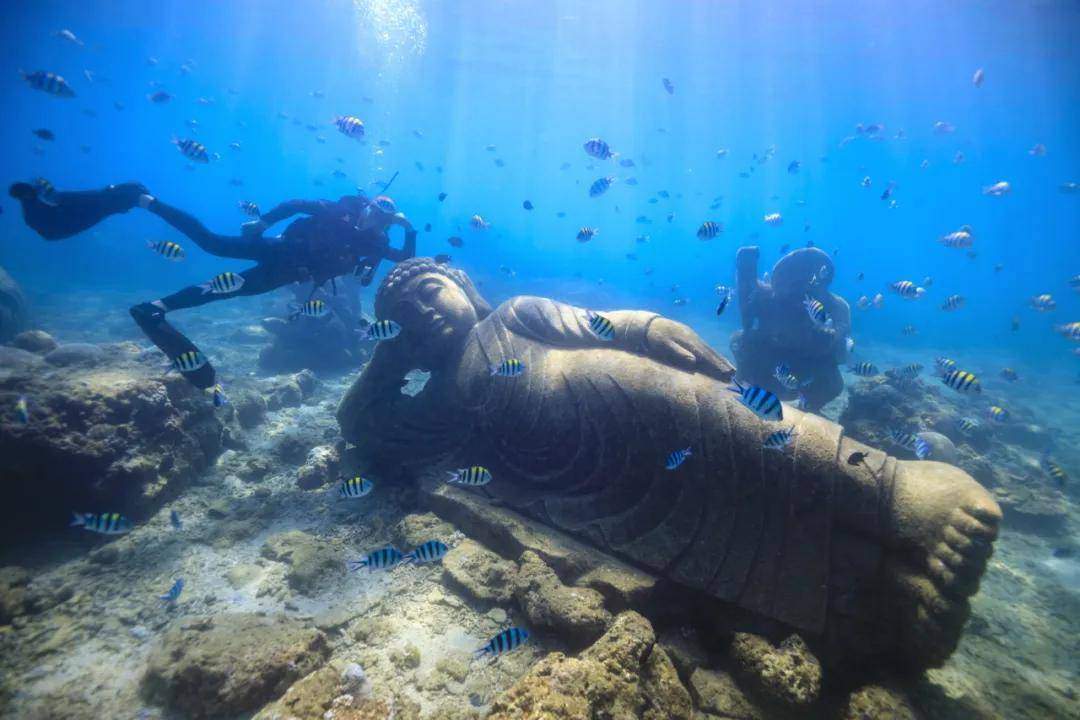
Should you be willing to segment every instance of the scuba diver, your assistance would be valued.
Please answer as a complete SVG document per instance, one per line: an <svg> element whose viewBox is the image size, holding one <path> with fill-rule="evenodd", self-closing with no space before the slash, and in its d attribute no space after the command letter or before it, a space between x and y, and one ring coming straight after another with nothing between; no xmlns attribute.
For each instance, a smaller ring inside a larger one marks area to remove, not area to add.
<svg viewBox="0 0 1080 720"><path fill-rule="evenodd" d="M21 202L25 224L47 240L61 240L86 230L107 217L139 207L155 214L211 255L256 261L254 266L232 275L222 288L221 274L210 283L190 286L168 296L133 306L129 311L141 329L187 379L200 389L216 388L214 368L196 346L165 319L166 312L198 306L229 297L259 295L295 282L314 281L313 292L328 280L355 272L364 287L370 284L382 259L398 262L415 256L417 232L388 196L382 195L370 199L363 195L345 196L338 200L289 200L242 226L240 236L219 235L210 231L192 215L158 200L140 183L124 183L92 191L59 192L44 180L34 183L14 183L8 193ZM292 221L279 236L263 237L263 232L279 222L299 214L306 216ZM406 231L401 249L391 247L387 231L396 224Z"/></svg>

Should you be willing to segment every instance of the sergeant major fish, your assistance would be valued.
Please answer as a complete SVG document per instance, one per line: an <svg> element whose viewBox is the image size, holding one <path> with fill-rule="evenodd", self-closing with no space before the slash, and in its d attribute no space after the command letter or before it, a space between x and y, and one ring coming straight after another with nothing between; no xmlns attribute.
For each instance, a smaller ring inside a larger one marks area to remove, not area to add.
<svg viewBox="0 0 1080 720"><path fill-rule="evenodd" d="M748 385L744 386L736 380L728 389L739 395L741 403L763 419L778 421L783 419L782 405L780 400L774 393L755 385Z"/></svg>
<svg viewBox="0 0 1080 720"><path fill-rule="evenodd" d="M255 218L259 218L261 214L260 210L256 203L249 201L238 201L238 208L247 216Z"/></svg>
<svg viewBox="0 0 1080 720"><path fill-rule="evenodd" d="M365 133L365 129L363 121L354 116L345 115L335 118L334 123L340 132L347 137L358 140L363 138Z"/></svg>
<svg viewBox="0 0 1080 720"><path fill-rule="evenodd" d="M173 368L182 373L187 373L194 372L205 366L208 361L205 355L200 351L196 349L182 352L173 359L172 364Z"/></svg>
<svg viewBox="0 0 1080 720"><path fill-rule="evenodd" d="M796 430L794 426L776 431L767 436L763 442L763 448L769 450L782 451L794 441Z"/></svg>
<svg viewBox="0 0 1080 720"><path fill-rule="evenodd" d="M28 83L31 88L62 98L74 98L76 93L62 76L41 70L29 73L19 70L21 77Z"/></svg>
<svg viewBox="0 0 1080 720"><path fill-rule="evenodd" d="M497 365L490 367L490 373L493 376L510 377L515 377L524 373L525 367L521 360L514 358L504 360Z"/></svg>
<svg viewBox="0 0 1080 720"><path fill-rule="evenodd" d="M364 497L371 493L374 488L374 484L371 480L359 476L355 476L350 478L342 478L339 488L338 495L339 499L356 499Z"/></svg>
<svg viewBox="0 0 1080 720"><path fill-rule="evenodd" d="M892 283L889 288L905 299L917 299L922 297L925 293L924 288L917 286L912 282L907 280L903 280Z"/></svg>
<svg viewBox="0 0 1080 720"><path fill-rule="evenodd" d="M402 328L397 322L387 319L375 321L368 326L366 334L367 339L377 341L392 339L400 335Z"/></svg>
<svg viewBox="0 0 1080 720"><path fill-rule="evenodd" d="M718 223L711 221L704 221L695 234L699 240L707 240L715 238L723 231L723 227L722 223Z"/></svg>
<svg viewBox="0 0 1080 720"><path fill-rule="evenodd" d="M615 181L614 176L600 177L591 184L588 192L589 196L594 198L606 193L611 186Z"/></svg>
<svg viewBox="0 0 1080 720"><path fill-rule="evenodd" d="M974 374L964 370L954 368L946 371L942 376L942 382L947 386L959 392L970 392L981 393L981 385L978 379Z"/></svg>
<svg viewBox="0 0 1080 720"><path fill-rule="evenodd" d="M122 534L128 532L133 528L129 519L118 513L82 513L72 512L73 517L70 527L81 527L89 531L101 534Z"/></svg>
<svg viewBox="0 0 1080 720"><path fill-rule="evenodd" d="M457 484L474 487L478 487L486 485L492 481L493 477L490 471L485 467L477 465L450 471L448 471L448 476L446 482L453 484Z"/></svg>
<svg viewBox="0 0 1080 720"><path fill-rule="evenodd" d="M243 276L229 271L227 271L215 276L210 281L199 286L202 288L204 294L210 293L215 294L229 294L237 292L243 287L245 280Z"/></svg>
<svg viewBox="0 0 1080 720"><path fill-rule="evenodd" d="M587 318L590 330L602 340L607 341L613 340L615 332L614 326L610 319L600 314L591 311L587 311Z"/></svg>
<svg viewBox="0 0 1080 720"><path fill-rule="evenodd" d="M438 540L432 540L426 541L410 552L404 555L402 562L426 563L440 560L445 556L449 549L447 545Z"/></svg>
<svg viewBox="0 0 1080 720"><path fill-rule="evenodd" d="M583 146L586 153L590 156L601 160L605 160L618 157L618 153L614 153L607 142L598 137L594 137L586 141Z"/></svg>
<svg viewBox="0 0 1080 720"><path fill-rule="evenodd" d="M582 226L579 230L576 236L577 241L582 243L590 241L598 233L598 229L586 226Z"/></svg>
<svg viewBox="0 0 1080 720"><path fill-rule="evenodd" d="M834 325L833 319L825 309L824 305L818 300L806 295L803 303L808 315L812 321L817 327L825 329L831 329Z"/></svg>
<svg viewBox="0 0 1080 720"><path fill-rule="evenodd" d="M861 377L871 377L879 374L879 370L873 363L866 361L862 361L853 364L848 367L850 372Z"/></svg>
<svg viewBox="0 0 1080 720"><path fill-rule="evenodd" d="M525 643L529 637L528 631L515 627L510 627L494 636L483 646L474 652L475 659L490 657L494 658L516 649Z"/></svg>
<svg viewBox="0 0 1080 720"><path fill-rule="evenodd" d="M356 571L366 567L370 571L393 568L403 560L403 554L391 545L369 553L364 559L349 561L348 566L349 570Z"/></svg>
<svg viewBox="0 0 1080 720"><path fill-rule="evenodd" d="M146 245L150 249L169 260L176 261L184 260L185 253L182 247L177 243L170 241L147 241Z"/></svg>
<svg viewBox="0 0 1080 720"><path fill-rule="evenodd" d="M691 447L688 447L683 449L678 449L671 452L665 457L665 468L670 471L675 469L682 465L688 457L692 455Z"/></svg>

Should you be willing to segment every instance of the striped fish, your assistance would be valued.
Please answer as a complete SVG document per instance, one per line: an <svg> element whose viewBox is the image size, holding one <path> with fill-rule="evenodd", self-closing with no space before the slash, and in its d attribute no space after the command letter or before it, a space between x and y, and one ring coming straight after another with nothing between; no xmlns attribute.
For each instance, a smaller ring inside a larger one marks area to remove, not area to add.
<svg viewBox="0 0 1080 720"><path fill-rule="evenodd" d="M32 183L38 198L44 203L55 208L56 204L55 200L55 188L50 181L43 177L38 177Z"/></svg>
<svg viewBox="0 0 1080 720"><path fill-rule="evenodd" d="M173 261L179 261L184 259L185 253L182 247L177 243L170 241L147 241L147 247L167 259Z"/></svg>
<svg viewBox="0 0 1080 720"><path fill-rule="evenodd" d="M75 97L75 92L63 77L54 73L39 70L31 73L20 71L21 76L32 88L58 97L67 98L71 98Z"/></svg>
<svg viewBox="0 0 1080 720"><path fill-rule="evenodd" d="M348 567L352 572L367 567L369 571L392 568L402 561L404 557L401 552L390 546L371 552L365 558L348 562Z"/></svg>
<svg viewBox="0 0 1080 720"><path fill-rule="evenodd" d="M613 157L617 157L617 153L612 152L608 143L600 138L596 137L588 140L584 143L583 148L588 155L597 159L606 160Z"/></svg>
<svg viewBox="0 0 1080 720"><path fill-rule="evenodd" d="M872 363L868 361L862 361L853 364L848 367L849 371L856 375L863 377L869 377L879 375L879 369Z"/></svg>
<svg viewBox="0 0 1080 720"><path fill-rule="evenodd" d="M803 304L809 317L815 325L821 328L829 328L833 327L833 319L827 312L823 304L818 300L805 295Z"/></svg>
<svg viewBox="0 0 1080 720"><path fill-rule="evenodd" d="M935 364L938 370L943 373L956 368L957 366L957 362L950 358L940 356L935 359Z"/></svg>
<svg viewBox="0 0 1080 720"><path fill-rule="evenodd" d="M479 214L474 214L470 220L470 226L477 230L487 230L491 225Z"/></svg>
<svg viewBox="0 0 1080 720"><path fill-rule="evenodd" d="M674 470L683 464L687 458L692 455L691 448L687 446L687 448L676 450L669 453L665 458L665 468L668 470Z"/></svg>
<svg viewBox="0 0 1080 720"><path fill-rule="evenodd" d="M203 163L208 163L211 158L205 146L195 140L189 139L176 139L174 138L172 142L185 157L196 162Z"/></svg>
<svg viewBox="0 0 1080 720"><path fill-rule="evenodd" d="M237 292L242 288L245 282L244 277L236 273L230 271L226 271L215 276L208 282L200 286L203 290L203 294L209 293L222 295Z"/></svg>
<svg viewBox="0 0 1080 720"><path fill-rule="evenodd" d="M262 215L259 208L254 202L248 201L240 201L238 204L238 208L249 217L258 218Z"/></svg>
<svg viewBox="0 0 1080 720"><path fill-rule="evenodd" d="M922 371L924 366L919 363L911 363L899 369L899 374L911 378L917 377Z"/></svg>
<svg viewBox="0 0 1080 720"><path fill-rule="evenodd" d="M174 358L172 362L174 368L182 373L187 373L194 372L205 366L208 362L207 358L198 349L185 351Z"/></svg>
<svg viewBox="0 0 1080 720"><path fill-rule="evenodd" d="M492 481L493 477L489 470L485 467L481 466L471 466L466 468L462 468L448 472L447 482L457 484L475 487L487 485Z"/></svg>
<svg viewBox="0 0 1080 720"><path fill-rule="evenodd" d="M979 428L981 425L978 420L968 417L961 417L957 422L959 429L965 434L970 434Z"/></svg>
<svg viewBox="0 0 1080 720"><path fill-rule="evenodd" d="M1017 382L1019 379L1019 375L1013 368L1007 367L1001 370L1001 374L1002 378L1009 382Z"/></svg>
<svg viewBox="0 0 1080 720"><path fill-rule="evenodd" d="M445 556L449 549L447 545L438 540L432 540L426 541L410 552L405 555L402 562L428 563L440 560Z"/></svg>
<svg viewBox="0 0 1080 720"><path fill-rule="evenodd" d="M366 334L368 340L378 341L396 338L400 333L402 328L397 322L387 319L375 321L368 326Z"/></svg>
<svg viewBox="0 0 1080 720"><path fill-rule="evenodd" d="M782 420L783 415L781 402L777 396L771 392L756 385L743 386L737 380L728 389L740 396L740 402L760 417L766 420Z"/></svg>
<svg viewBox="0 0 1080 720"><path fill-rule="evenodd" d="M981 393L981 384L977 377L972 373L958 369L952 369L945 372L942 377L942 382L949 387L959 392L971 392Z"/></svg>
<svg viewBox="0 0 1080 720"><path fill-rule="evenodd" d="M1048 312L1054 310L1056 307L1056 302L1050 294L1045 293L1032 297L1030 303L1033 308L1040 312Z"/></svg>
<svg viewBox="0 0 1080 720"><path fill-rule="evenodd" d="M338 495L339 499L355 499L363 497L371 493L374 488L374 483L370 480L356 475L355 477L342 479L339 488Z"/></svg>
<svg viewBox="0 0 1080 720"><path fill-rule="evenodd" d="M185 584L183 578L178 578L166 593L158 596L160 600L162 600L168 603L175 603L180 596Z"/></svg>
<svg viewBox="0 0 1080 720"><path fill-rule="evenodd" d="M494 636L482 647L475 651L475 657L478 659L486 656L495 657L514 650L524 644L529 639L529 632L521 628L511 627Z"/></svg>
<svg viewBox="0 0 1080 720"><path fill-rule="evenodd" d="M909 299L916 299L922 297L925 292L923 288L917 286L912 282L907 280L903 280L892 283L889 287L900 296Z"/></svg>
<svg viewBox="0 0 1080 720"><path fill-rule="evenodd" d="M360 139L364 137L365 131L364 123L359 118L352 116L346 115L337 117L334 123L340 132L346 136L355 139Z"/></svg>
<svg viewBox="0 0 1080 720"><path fill-rule="evenodd" d="M723 231L723 224L711 221L706 221L698 228L696 235L699 240L705 240L712 239L718 236L719 233Z"/></svg>
<svg viewBox="0 0 1080 720"><path fill-rule="evenodd" d="M615 181L615 178L611 176L602 177L593 182L590 187L588 192L590 197L594 198L606 193Z"/></svg>
<svg viewBox="0 0 1080 720"><path fill-rule="evenodd" d="M763 442L763 449L782 451L793 442L796 431L795 426L776 431L768 435Z"/></svg>
<svg viewBox="0 0 1080 720"><path fill-rule="evenodd" d="M214 407L222 407L228 403L228 398L223 389L222 384L215 384L211 390L212 394L212 402Z"/></svg>
<svg viewBox="0 0 1080 720"><path fill-rule="evenodd" d="M779 363L774 370L774 376L783 387L789 390L795 390L810 384L813 380L802 381L794 374L790 370L786 363Z"/></svg>
<svg viewBox="0 0 1080 720"><path fill-rule="evenodd" d="M939 238L939 242L946 247L957 249L964 249L972 247L974 240L973 235L969 226L963 226L961 229L947 234Z"/></svg>
<svg viewBox="0 0 1080 720"><path fill-rule="evenodd" d="M1010 413L1005 409L999 406L993 405L987 409L987 417L992 421L996 423L1002 423L1007 422L1010 418Z"/></svg>
<svg viewBox="0 0 1080 720"><path fill-rule="evenodd" d="M118 513L78 513L72 512L73 517L70 527L81 527L89 531L104 534L122 534L128 532L133 528L129 519Z"/></svg>
<svg viewBox="0 0 1080 720"><path fill-rule="evenodd" d="M587 242L593 238L597 234L598 230L587 226L582 226L579 230L576 236L577 241L582 243Z"/></svg>
<svg viewBox="0 0 1080 720"><path fill-rule="evenodd" d="M1055 326L1055 331L1067 338L1076 341L1080 341L1080 321Z"/></svg>
<svg viewBox="0 0 1080 720"><path fill-rule="evenodd" d="M1068 482L1069 478L1067 474L1063 469L1048 453L1044 453L1040 461L1040 465L1045 473L1060 486L1064 486Z"/></svg>
<svg viewBox="0 0 1080 720"><path fill-rule="evenodd" d="M587 317L590 330L602 340L607 341L613 340L615 331L613 323L606 317L592 311L587 311Z"/></svg>
<svg viewBox="0 0 1080 720"><path fill-rule="evenodd" d="M293 313L291 317L293 319L300 315L311 318L320 318L326 316L329 312L329 308L324 300L314 299L305 302L298 307Z"/></svg>
<svg viewBox="0 0 1080 720"><path fill-rule="evenodd" d="M964 297L958 294L954 294L947 297L941 306L942 310L949 311L953 311L963 307L966 301Z"/></svg>
<svg viewBox="0 0 1080 720"><path fill-rule="evenodd" d="M491 376L510 377L515 377L524 373L525 367L521 360L514 358L504 360L497 365L491 367L490 372Z"/></svg>
<svg viewBox="0 0 1080 720"><path fill-rule="evenodd" d="M913 452L920 460L928 457L931 451L931 447L927 441L919 435L895 428L889 428L889 439L893 444Z"/></svg>

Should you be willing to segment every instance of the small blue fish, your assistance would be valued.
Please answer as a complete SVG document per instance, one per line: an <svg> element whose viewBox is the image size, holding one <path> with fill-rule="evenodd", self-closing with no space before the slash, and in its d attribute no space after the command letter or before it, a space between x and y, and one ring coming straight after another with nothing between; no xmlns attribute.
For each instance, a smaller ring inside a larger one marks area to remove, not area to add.
<svg viewBox="0 0 1080 720"><path fill-rule="evenodd" d="M602 340L606 341L610 341L614 339L615 329L613 323L606 317L598 313L591 311L587 311L587 317L590 330Z"/></svg>
<svg viewBox="0 0 1080 720"><path fill-rule="evenodd" d="M173 529L178 530L183 530L183 525L181 517L177 510L174 509L170 511L170 523Z"/></svg>
<svg viewBox="0 0 1080 720"><path fill-rule="evenodd" d="M222 407L229 403L228 398L220 384L216 384L212 389L212 401L214 407Z"/></svg>
<svg viewBox="0 0 1080 720"><path fill-rule="evenodd" d="M592 183L589 189L589 196L595 198L607 192L615 181L615 178L611 176L601 177Z"/></svg>
<svg viewBox="0 0 1080 720"><path fill-rule="evenodd" d="M466 468L462 468L448 472L448 477L446 481L450 483L476 487L486 485L492 481L493 477L491 473L486 467L480 466L471 466Z"/></svg>
<svg viewBox="0 0 1080 720"><path fill-rule="evenodd" d="M404 557L401 552L389 546L372 552L363 559L348 562L348 566L351 571L356 571L362 568L367 568L371 571L378 569L388 569L393 567L400 563Z"/></svg>
<svg viewBox="0 0 1080 720"><path fill-rule="evenodd" d="M801 162L797 160L793 160L787 167L787 172L790 174L797 174L801 167Z"/></svg>
<svg viewBox="0 0 1080 720"><path fill-rule="evenodd" d="M515 377L524 373L525 367L521 360L514 358L503 360L503 361L497 365L490 368L490 372L492 376L509 377Z"/></svg>
<svg viewBox="0 0 1080 720"><path fill-rule="evenodd" d="M529 632L521 628L511 627L501 632L492 638L482 647L474 652L477 659L487 656L496 657L513 650L524 644L529 639Z"/></svg>
<svg viewBox="0 0 1080 720"><path fill-rule="evenodd" d="M445 556L449 549L447 545L438 540L433 539L425 542L404 556L402 562L428 563L440 560Z"/></svg>
<svg viewBox="0 0 1080 720"><path fill-rule="evenodd" d="M401 332L402 328L398 323L392 320L385 319L375 321L368 326L366 335L368 340L378 341L396 338Z"/></svg>
<svg viewBox="0 0 1080 720"><path fill-rule="evenodd" d="M666 456L665 461L665 468L668 470L674 470L683 464L687 458L691 456L691 447L686 447L688 448L673 451Z"/></svg>
<svg viewBox="0 0 1080 720"><path fill-rule="evenodd" d="M101 534L122 534L128 532L133 528L129 519L117 513L80 513L72 512L73 517L70 527L81 527L89 531Z"/></svg>
<svg viewBox="0 0 1080 720"><path fill-rule="evenodd" d="M371 493L374 488L374 483L368 479L357 476L351 478L343 479L339 487L338 495L340 499L355 499L363 497Z"/></svg>
<svg viewBox="0 0 1080 720"><path fill-rule="evenodd" d="M613 157L617 157L617 153L612 152L608 143L600 138L596 137L586 141L583 146L586 153L590 156L598 159L605 160Z"/></svg>
<svg viewBox="0 0 1080 720"><path fill-rule="evenodd" d="M30 418L28 404L27 400L24 396L20 396L17 401L15 408L16 416L19 422L24 425L29 424Z"/></svg>
<svg viewBox="0 0 1080 720"><path fill-rule="evenodd" d="M737 380L728 389L740 396L740 402L760 417L766 420L779 421L783 419L782 406L781 402L775 394L756 385L743 386Z"/></svg>
<svg viewBox="0 0 1080 720"><path fill-rule="evenodd" d="M662 78L662 84L665 90L669 95L673 95L675 91L675 87L671 80L665 77L666 78Z"/></svg>
<svg viewBox="0 0 1080 720"><path fill-rule="evenodd" d="M776 431L767 436L763 443L763 448L771 450L782 451L793 442L794 437L796 433L794 426Z"/></svg>
<svg viewBox="0 0 1080 720"><path fill-rule="evenodd" d="M160 599L168 603L176 603L184 587L184 581L182 578L178 578L166 593L159 595L159 599Z"/></svg>

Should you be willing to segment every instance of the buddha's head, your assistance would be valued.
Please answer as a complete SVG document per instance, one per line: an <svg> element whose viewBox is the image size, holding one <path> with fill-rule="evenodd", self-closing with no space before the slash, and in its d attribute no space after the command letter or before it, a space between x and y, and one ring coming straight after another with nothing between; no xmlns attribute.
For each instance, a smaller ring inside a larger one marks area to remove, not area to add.
<svg viewBox="0 0 1080 720"><path fill-rule="evenodd" d="M409 350L426 369L438 368L452 352L460 348L471 329L482 319L491 313L491 308L464 272L436 262L430 258L413 258L398 264L383 280L376 295L375 312L378 319L389 319L401 324L402 332L396 342L406 344Z"/></svg>

